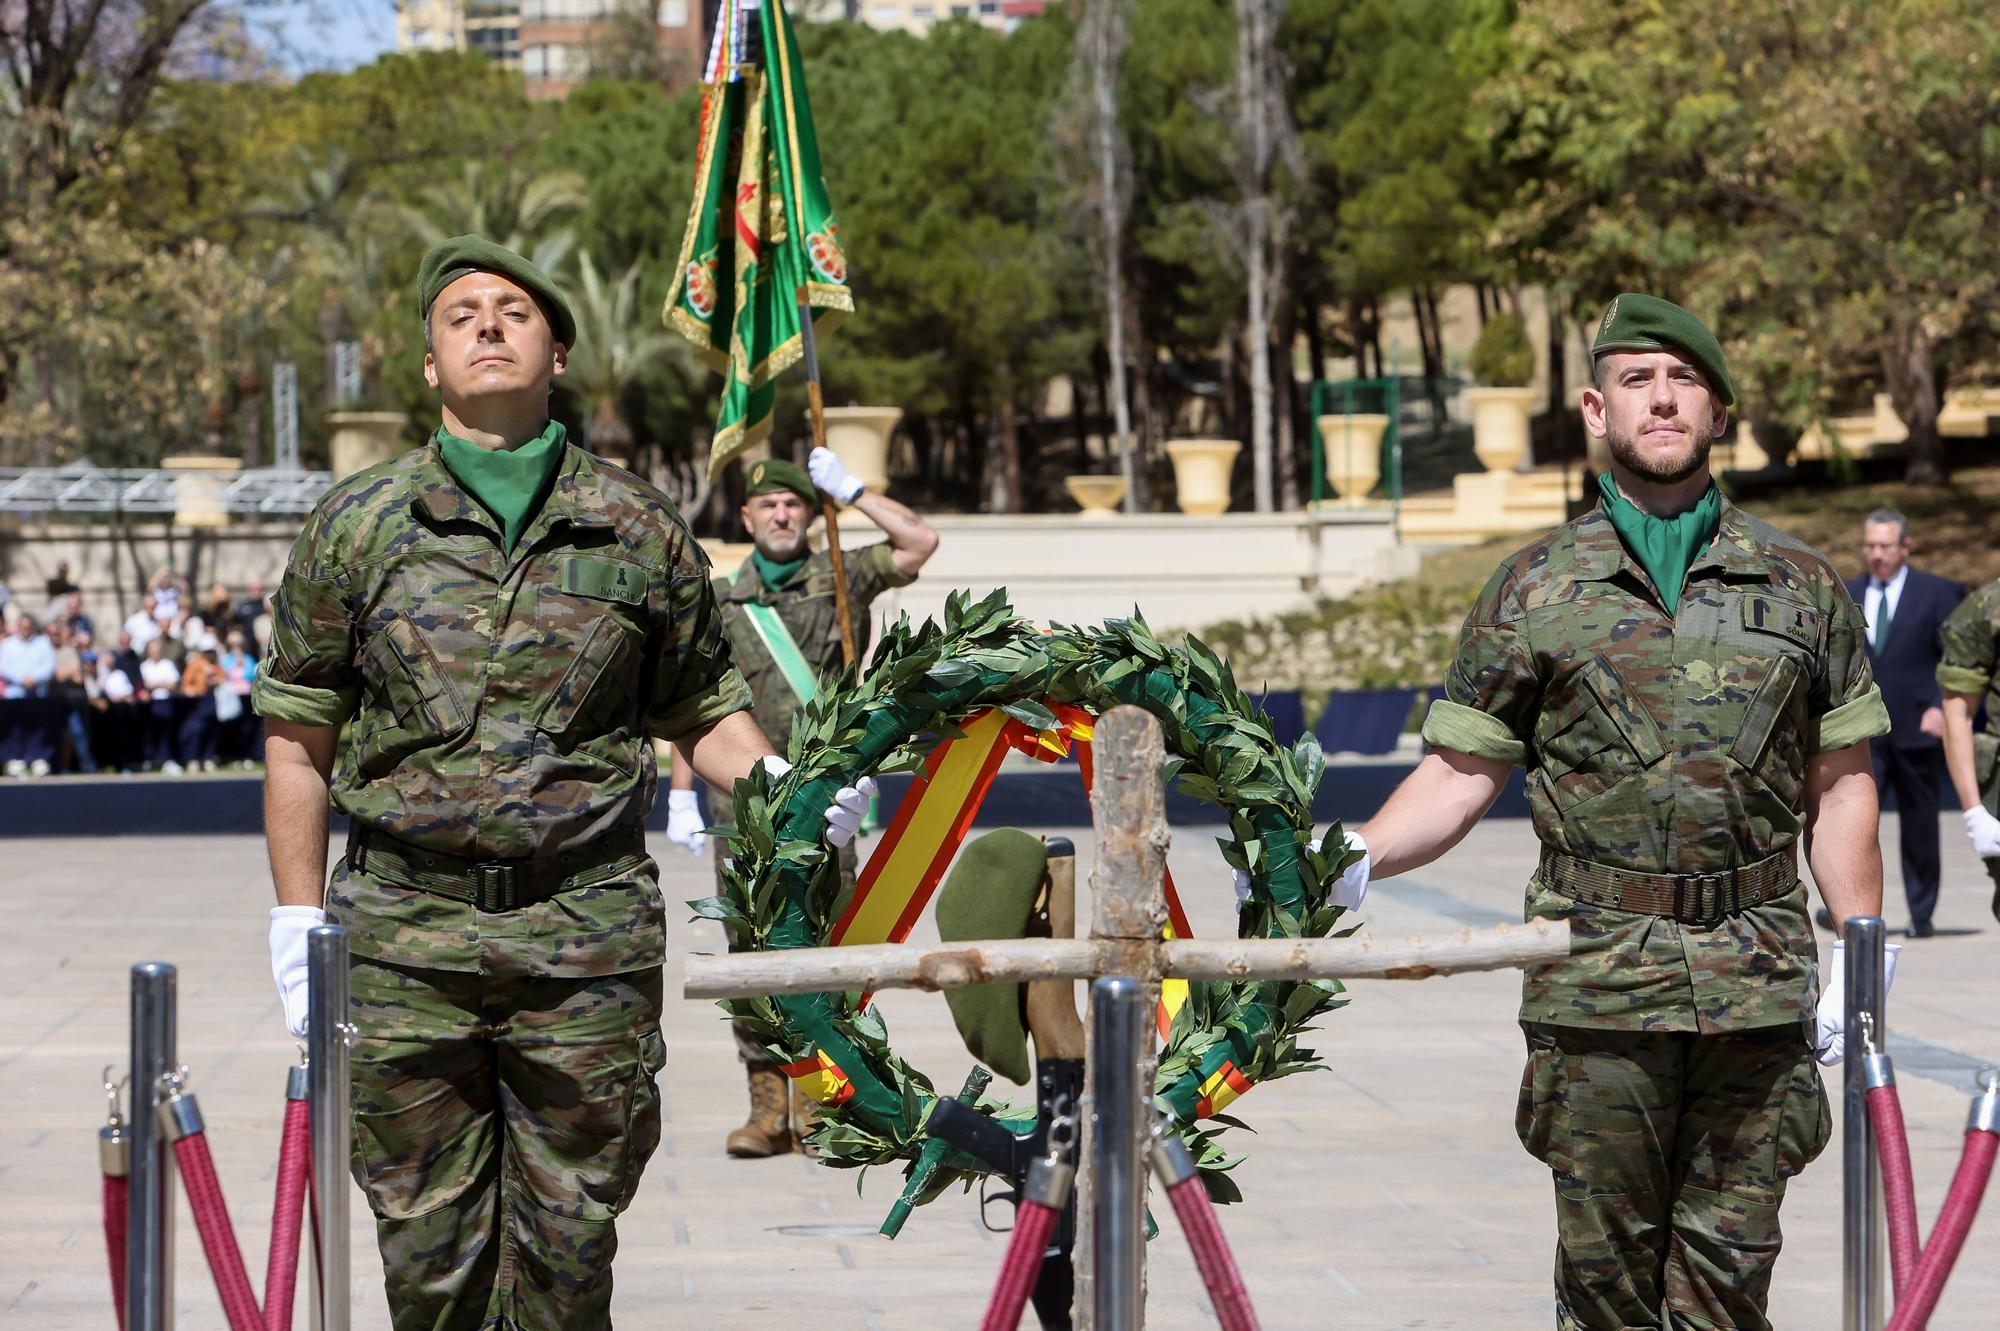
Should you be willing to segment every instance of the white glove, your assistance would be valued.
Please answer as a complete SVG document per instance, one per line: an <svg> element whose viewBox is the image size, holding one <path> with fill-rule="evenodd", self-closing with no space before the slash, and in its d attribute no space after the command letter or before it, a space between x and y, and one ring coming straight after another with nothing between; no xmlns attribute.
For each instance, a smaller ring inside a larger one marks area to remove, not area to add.
<svg viewBox="0 0 2000 1331"><path fill-rule="evenodd" d="M1824 1067L1841 1063L1845 1054L1845 982L1844 941L1835 941L1831 946L1830 955L1822 971L1822 994L1816 1013L1814 1049L1817 1060ZM1885 944L1884 997L1892 989L1901 944Z"/></svg>
<svg viewBox="0 0 2000 1331"><path fill-rule="evenodd" d="M1355 909L1361 906L1366 897L1372 860L1365 842L1357 831L1345 831L1345 838L1350 848L1360 848L1363 853L1362 858L1343 871L1339 880L1330 893L1332 903L1347 909ZM1232 869L1232 883L1239 911L1251 893L1252 877L1242 870Z"/></svg>
<svg viewBox="0 0 2000 1331"><path fill-rule="evenodd" d="M865 488L863 482L851 475L839 457L828 447L816 447L809 452L808 471L815 486L820 490L831 495L843 504L852 504Z"/></svg>
<svg viewBox="0 0 2000 1331"><path fill-rule="evenodd" d="M311 929L325 923L325 912L319 908L306 906L278 906L270 910L269 945L273 977L280 996L287 1028L295 1038L305 1039L308 1025L308 934Z"/></svg>
<svg viewBox="0 0 2000 1331"><path fill-rule="evenodd" d="M873 777L864 776L854 785L841 788L823 815L828 825L827 839L836 848L844 847L854 840L868 811L870 803L879 788Z"/></svg>
<svg viewBox="0 0 2000 1331"><path fill-rule="evenodd" d="M669 813L667 832L668 839L697 855L704 853L708 844L704 832L705 827L696 793L692 790L670 790L668 803Z"/></svg>
<svg viewBox="0 0 2000 1331"><path fill-rule="evenodd" d="M1358 830L1346 830L1344 834L1349 849L1360 849L1362 856L1343 871L1339 882L1330 895L1334 903L1347 909L1357 909L1363 904L1368 890L1372 865L1372 855Z"/></svg>
<svg viewBox="0 0 2000 1331"><path fill-rule="evenodd" d="M1974 852L1984 858L2000 857L2000 821L1981 804L1963 811L1963 820Z"/></svg>

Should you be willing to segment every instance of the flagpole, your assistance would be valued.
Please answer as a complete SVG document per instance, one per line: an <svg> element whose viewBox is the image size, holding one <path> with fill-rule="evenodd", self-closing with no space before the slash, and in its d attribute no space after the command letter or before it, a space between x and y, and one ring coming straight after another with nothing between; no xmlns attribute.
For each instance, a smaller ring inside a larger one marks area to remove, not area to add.
<svg viewBox="0 0 2000 1331"><path fill-rule="evenodd" d="M849 591L840 541L837 500L821 490L821 505L825 523L834 583L837 619L839 624L844 665L851 668L856 664L856 652L849 605ZM826 447L823 397L808 290L801 286L796 293L813 444L816 449Z"/></svg>

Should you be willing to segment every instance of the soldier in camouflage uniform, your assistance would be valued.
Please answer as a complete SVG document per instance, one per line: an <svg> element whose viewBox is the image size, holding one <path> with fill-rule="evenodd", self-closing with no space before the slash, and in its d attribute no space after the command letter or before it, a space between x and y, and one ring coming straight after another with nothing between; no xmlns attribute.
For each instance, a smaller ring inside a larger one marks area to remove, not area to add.
<svg viewBox="0 0 2000 1331"><path fill-rule="evenodd" d="M1996 886L1991 911L2000 920L2000 721L2000 580L1995 580L1966 598L1947 621L1942 632L1944 650L1936 674L1943 696L1946 765L1962 808L1968 837ZM1983 697L1987 720L1985 732L1975 736L1972 722Z"/></svg>
<svg viewBox="0 0 2000 1331"><path fill-rule="evenodd" d="M829 449L815 448L809 459L810 473L778 458L753 464L740 517L755 546L734 578L715 580L725 633L753 696L753 714L774 745L787 749L796 716L821 683L837 676L843 660L831 558L808 550L806 538L824 492L869 517L889 540L844 550L851 627L858 660L866 657L870 626L869 607L883 592L910 584L938 545L937 533L908 507L865 488ZM738 1028L734 1033L751 1095L748 1121L728 1134L725 1145L730 1156L763 1157L791 1151L812 1122L810 1103L802 1094L787 1095L785 1074L757 1038ZM706 839L690 772L678 765L673 774L669 836L699 854ZM841 895L835 905L835 918L855 887L856 859L851 845L840 855ZM710 817L720 825L733 820L728 793L710 787ZM728 844L718 839L713 850L719 871L728 853Z"/></svg>
<svg viewBox="0 0 2000 1331"><path fill-rule="evenodd" d="M1882 890L1869 740L1890 726L1866 656L1861 615L1823 556L1719 497L1706 458L1734 400L1719 344L1690 313L1657 298L1625 293L1608 308L1593 348L1597 381L1583 393L1583 418L1614 458L1599 507L1530 544L1499 567L1465 621L1448 680L1423 729L1432 752L1361 833L1364 876L1388 877L1435 860L1485 813L1515 766L1523 767L1542 863L1527 887L1526 916L1571 922L1572 956L1525 972L1521 1015L1528 1051L1516 1122L1523 1145L1552 1170L1558 1210L1557 1321L1560 1328L1763 1328L1786 1182L1824 1148L1831 1118L1814 1057L1831 1062L1843 1039L1837 964L1817 991L1814 934L1798 869L1802 849L1835 919L1878 912Z"/></svg>
<svg viewBox="0 0 2000 1331"><path fill-rule="evenodd" d="M266 823L279 906L270 920L273 964L289 1028L304 1035L305 933L324 918L347 927L352 947L354 1172L376 1216L392 1319L396 1328L608 1328L616 1225L659 1138L664 907L642 826L657 783L650 738L665 738L709 781L727 787L770 754L729 654L704 555L659 490L571 444L548 414L549 390L576 332L566 301L545 275L517 255L471 236L434 247L418 276L428 381L442 392L443 424L429 445L339 482L314 510L288 561L253 702L268 722ZM346 853L325 887L329 799L351 819Z"/></svg>

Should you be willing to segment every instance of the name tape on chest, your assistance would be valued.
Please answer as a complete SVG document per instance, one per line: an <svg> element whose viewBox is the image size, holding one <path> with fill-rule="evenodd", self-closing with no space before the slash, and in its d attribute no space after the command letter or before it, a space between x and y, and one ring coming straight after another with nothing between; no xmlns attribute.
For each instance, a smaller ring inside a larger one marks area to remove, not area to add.
<svg viewBox="0 0 2000 1331"><path fill-rule="evenodd" d="M637 605L645 601L648 580L642 571L624 562L601 560L572 560L565 565L562 586L565 592L597 599Z"/></svg>
<svg viewBox="0 0 2000 1331"><path fill-rule="evenodd" d="M1785 599L1762 596L1744 596L1741 601L1742 624L1746 629L1782 637L1808 650L1817 648L1819 635L1819 617L1810 609Z"/></svg>

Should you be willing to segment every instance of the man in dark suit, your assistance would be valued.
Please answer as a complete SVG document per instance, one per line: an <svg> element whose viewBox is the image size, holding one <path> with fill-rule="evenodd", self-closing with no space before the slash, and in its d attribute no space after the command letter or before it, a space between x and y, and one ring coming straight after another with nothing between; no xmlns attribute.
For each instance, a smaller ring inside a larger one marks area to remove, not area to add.
<svg viewBox="0 0 2000 1331"><path fill-rule="evenodd" d="M1885 507L1869 514L1864 523L1864 551L1869 573L1848 582L1849 592L1863 611L1867 626L1869 658L1893 723L1890 735L1870 742L1878 788L1894 791L1899 817L1902 870L1912 938L1931 937L1940 876L1939 819L1943 716L1935 671L1943 652L1941 629L1964 595L1963 588L1948 579L1911 568L1908 523L1903 514Z"/></svg>

